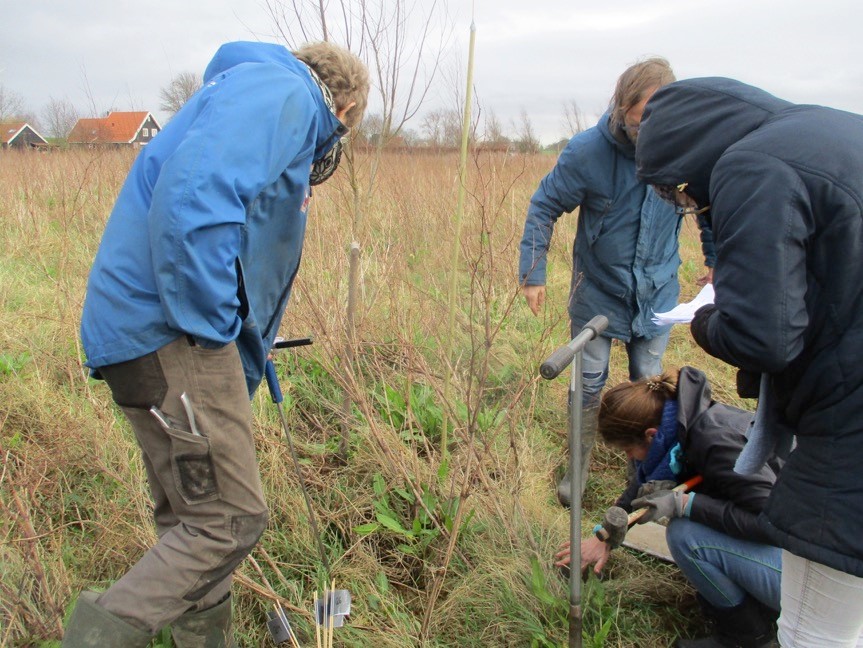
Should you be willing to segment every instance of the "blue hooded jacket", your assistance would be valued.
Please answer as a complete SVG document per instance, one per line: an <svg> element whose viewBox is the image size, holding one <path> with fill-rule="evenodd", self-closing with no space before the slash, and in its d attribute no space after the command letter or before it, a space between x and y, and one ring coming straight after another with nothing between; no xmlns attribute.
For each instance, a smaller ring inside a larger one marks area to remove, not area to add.
<svg viewBox="0 0 863 648"><path fill-rule="evenodd" d="M606 113L596 126L574 136L561 154L554 169L542 180L530 203L521 244L519 276L523 285L544 285L546 281L546 257L555 222L563 214L580 207L576 236L573 248L573 272L569 311L574 326L581 326L598 314L606 315L609 321L606 336L628 341L634 336L653 338L667 331L668 327L659 327L650 320L655 312L668 311L675 306L679 291L677 273L679 264L678 241L680 223L671 206L662 201L650 187L635 180L635 148L628 139L615 137L609 130L609 117Z"/></svg>
<svg viewBox="0 0 863 648"><path fill-rule="evenodd" d="M80 331L89 366L93 369L141 357L186 334L204 346L217 347L236 340L251 395L260 383L268 351L277 332L300 261L309 197L309 175L313 161L323 156L344 131L305 66L284 47L273 44L239 42L222 45L207 68L203 86L136 158L107 223L89 278Z"/></svg>

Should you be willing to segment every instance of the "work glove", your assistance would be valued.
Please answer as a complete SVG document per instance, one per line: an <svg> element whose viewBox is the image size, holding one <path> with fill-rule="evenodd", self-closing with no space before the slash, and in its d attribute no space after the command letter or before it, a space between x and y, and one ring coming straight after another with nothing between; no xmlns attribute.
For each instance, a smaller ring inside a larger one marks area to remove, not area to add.
<svg viewBox="0 0 863 648"><path fill-rule="evenodd" d="M649 495L633 500L632 505L634 510L645 508L649 509L638 521L639 525L651 521L657 521L663 518L678 518L684 516L683 495L681 491L662 490L654 492Z"/></svg>
<svg viewBox="0 0 863 648"><path fill-rule="evenodd" d="M676 481L670 480L651 480L639 487L636 497L641 498L656 492L658 491L671 490L678 485Z"/></svg>

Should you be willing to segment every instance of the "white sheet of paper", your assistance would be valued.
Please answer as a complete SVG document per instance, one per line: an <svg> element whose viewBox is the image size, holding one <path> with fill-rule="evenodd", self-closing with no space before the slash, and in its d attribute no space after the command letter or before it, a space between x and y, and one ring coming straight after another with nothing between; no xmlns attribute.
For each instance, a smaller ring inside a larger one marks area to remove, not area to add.
<svg viewBox="0 0 863 648"><path fill-rule="evenodd" d="M705 305L714 303L714 289L712 283L707 283L692 301L680 304L670 311L661 313L654 313L653 320L656 324L663 325L668 324L687 323L691 322L696 311L701 307Z"/></svg>

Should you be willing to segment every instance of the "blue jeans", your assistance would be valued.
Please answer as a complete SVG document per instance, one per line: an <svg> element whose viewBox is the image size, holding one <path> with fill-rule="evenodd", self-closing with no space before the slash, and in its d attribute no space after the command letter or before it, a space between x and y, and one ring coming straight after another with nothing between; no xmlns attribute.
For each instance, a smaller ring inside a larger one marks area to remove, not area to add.
<svg viewBox="0 0 863 648"><path fill-rule="evenodd" d="M581 466L581 490L584 492L597 431L597 417L601 394L607 380L612 338L599 336L585 345L582 356L582 405L584 409L580 435L582 459ZM661 373L661 359L669 339L669 332L652 339L633 337L626 345L629 362L630 379L637 379L642 377L655 375ZM565 505L569 506L569 470L558 488L558 496ZM571 333L574 338L581 330L580 326L571 325Z"/></svg>
<svg viewBox="0 0 863 648"><path fill-rule="evenodd" d="M600 336L588 342L583 351L582 370L583 385L582 400L584 408L598 407L602 390L607 380L612 338ZM625 345L629 361L629 380L660 374L662 370L661 360L669 340L670 331L662 335L649 339L634 336ZM582 329L573 326L573 337Z"/></svg>
<svg viewBox="0 0 863 648"><path fill-rule="evenodd" d="M735 607L743 602L747 594L774 610L780 609L782 550L773 546L735 538L685 518L677 518L670 522L666 535L669 548L677 564L689 581L706 601L716 608Z"/></svg>

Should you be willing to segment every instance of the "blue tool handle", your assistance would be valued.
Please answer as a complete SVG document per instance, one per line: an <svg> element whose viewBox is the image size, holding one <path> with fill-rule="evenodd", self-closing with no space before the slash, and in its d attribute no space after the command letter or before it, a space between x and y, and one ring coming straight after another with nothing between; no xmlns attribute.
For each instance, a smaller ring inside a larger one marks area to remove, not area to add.
<svg viewBox="0 0 863 648"><path fill-rule="evenodd" d="M265 365L265 374L270 394L273 402L279 405L283 400L283 396L280 387L273 361L268 358Z"/></svg>

